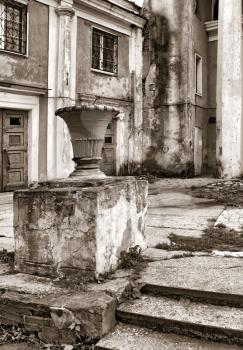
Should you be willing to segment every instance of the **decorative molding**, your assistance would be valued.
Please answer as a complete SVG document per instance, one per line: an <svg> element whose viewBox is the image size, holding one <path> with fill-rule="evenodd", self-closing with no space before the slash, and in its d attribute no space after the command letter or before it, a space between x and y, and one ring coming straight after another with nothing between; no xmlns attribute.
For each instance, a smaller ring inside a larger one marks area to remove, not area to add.
<svg viewBox="0 0 243 350"><path fill-rule="evenodd" d="M219 40L218 39L218 21L211 21L209 22L205 22L205 29L208 34L208 41L210 42Z"/></svg>
<svg viewBox="0 0 243 350"><path fill-rule="evenodd" d="M91 103L96 104L94 103L102 104L110 106L119 107L123 108L133 106L133 102L130 100L125 100L107 97L102 96L98 96L89 94L84 94L78 93L78 99L77 104L79 104L81 102L87 103Z"/></svg>
<svg viewBox="0 0 243 350"><path fill-rule="evenodd" d="M91 0L80 0L75 3L75 8L77 16L97 23L98 23L99 18L102 22L106 22L111 25L113 21L114 25L114 30L117 26L117 31L119 31L120 27L126 29L130 31L130 26L132 25L138 27L143 28L147 20L141 16L138 11L134 12L130 11L129 10L114 4L109 1ZM107 19L109 15L110 19Z"/></svg>
<svg viewBox="0 0 243 350"><path fill-rule="evenodd" d="M205 22L205 29L208 34L208 41L210 42L219 40L218 39L218 27L219 21L207 21L209 22ZM242 24L243 22L243 17L242 19Z"/></svg>
<svg viewBox="0 0 243 350"><path fill-rule="evenodd" d="M61 16L66 16L73 17L75 14L75 12L73 8L65 7L57 7L55 10L58 15Z"/></svg>

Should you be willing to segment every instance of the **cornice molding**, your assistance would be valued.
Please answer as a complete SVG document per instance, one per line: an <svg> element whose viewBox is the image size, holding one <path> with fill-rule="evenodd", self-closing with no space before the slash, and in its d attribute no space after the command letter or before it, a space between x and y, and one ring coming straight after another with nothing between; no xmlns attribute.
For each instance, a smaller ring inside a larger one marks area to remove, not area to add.
<svg viewBox="0 0 243 350"><path fill-rule="evenodd" d="M79 17L79 11L82 18L82 11L86 12L88 8L90 13L99 13L104 16L108 17L113 17L115 20L130 26L132 25L141 28L143 28L146 22L146 19L140 15L139 11L132 11L127 8L117 5L116 5L114 1L102 0L104 1L96 0L75 0L75 9L80 10L76 13Z"/></svg>
<svg viewBox="0 0 243 350"><path fill-rule="evenodd" d="M58 15L61 16L66 16L73 17L75 13L74 9L70 7L66 7L58 6L55 10Z"/></svg>
<svg viewBox="0 0 243 350"><path fill-rule="evenodd" d="M210 42L219 40L218 39L218 21L211 21L209 22L205 22L205 29L208 34L208 41Z"/></svg>

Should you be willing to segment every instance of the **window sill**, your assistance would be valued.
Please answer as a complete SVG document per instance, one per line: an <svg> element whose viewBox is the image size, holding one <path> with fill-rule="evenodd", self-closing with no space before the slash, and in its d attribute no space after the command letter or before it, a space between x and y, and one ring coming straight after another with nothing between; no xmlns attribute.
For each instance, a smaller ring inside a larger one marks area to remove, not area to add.
<svg viewBox="0 0 243 350"><path fill-rule="evenodd" d="M203 97L202 93L195 92L195 95L199 97Z"/></svg>
<svg viewBox="0 0 243 350"><path fill-rule="evenodd" d="M101 74L111 76L117 77L117 73L113 73L100 70L92 68L91 69L92 72Z"/></svg>
<svg viewBox="0 0 243 350"><path fill-rule="evenodd" d="M11 55L20 56L18 57L28 58L28 54L23 54L19 53L6 50L2 49L0 49L0 53Z"/></svg>

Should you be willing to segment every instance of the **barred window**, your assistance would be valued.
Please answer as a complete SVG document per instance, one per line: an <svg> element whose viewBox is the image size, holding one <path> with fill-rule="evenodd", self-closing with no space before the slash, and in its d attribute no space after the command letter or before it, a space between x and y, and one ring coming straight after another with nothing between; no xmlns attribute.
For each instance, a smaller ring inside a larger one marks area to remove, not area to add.
<svg viewBox="0 0 243 350"><path fill-rule="evenodd" d="M3 50L21 54L26 54L26 48L27 26L27 6L21 3L16 2L11 0L0 0L0 50Z"/></svg>
<svg viewBox="0 0 243 350"><path fill-rule="evenodd" d="M95 69L106 72L117 74L118 70L118 37L109 33L100 30L93 27L92 42L92 68Z"/></svg>

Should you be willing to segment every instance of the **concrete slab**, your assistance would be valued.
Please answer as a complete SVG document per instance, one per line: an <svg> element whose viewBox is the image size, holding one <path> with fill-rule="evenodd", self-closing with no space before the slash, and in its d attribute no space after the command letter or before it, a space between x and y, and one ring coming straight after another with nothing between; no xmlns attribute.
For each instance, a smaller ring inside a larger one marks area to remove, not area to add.
<svg viewBox="0 0 243 350"><path fill-rule="evenodd" d="M243 225L243 209L239 208L237 208L229 207L224 210L218 218L215 224L215 226L219 225L223 225L228 228L233 229L237 231L242 231Z"/></svg>
<svg viewBox="0 0 243 350"><path fill-rule="evenodd" d="M191 254L190 252L184 251L171 251L160 249L150 248L146 248L142 253L142 254L144 257L154 261L159 260L164 260L173 259L173 257L179 258L177 257L183 257L186 255ZM205 255L204 253L201 254Z"/></svg>
<svg viewBox="0 0 243 350"><path fill-rule="evenodd" d="M203 339L209 339L236 344L243 344L243 309L225 306L219 306L194 302L187 299L182 299L178 300L173 298L147 296L143 295L141 299L132 302L128 302L120 305L117 311L118 320L131 324L142 326L146 325L149 328L155 328L183 335L198 336Z"/></svg>
<svg viewBox="0 0 243 350"><path fill-rule="evenodd" d="M151 184L150 185L151 190L152 189L156 188L161 189L167 189L184 188L189 189L193 186L196 187L200 187L219 182L219 180L215 178L209 177L198 177L196 178L169 178L157 179L159 180ZM220 184L224 181L220 180Z"/></svg>
<svg viewBox="0 0 243 350"><path fill-rule="evenodd" d="M42 346L35 343L33 344L29 343L17 342L16 343L4 344L0 345L0 350L41 350L41 348L44 349L41 347Z"/></svg>
<svg viewBox="0 0 243 350"><path fill-rule="evenodd" d="M187 216L165 215L148 215L146 219L146 225L149 225L149 227L161 227L173 229L194 230L202 230L208 228L213 219L207 216L205 217L193 217Z"/></svg>
<svg viewBox="0 0 243 350"><path fill-rule="evenodd" d="M139 327L122 324L118 324L115 330L99 342L95 347L96 350L157 350L161 349L166 350L239 350L243 348L235 345L218 344L213 342L210 342L172 334L167 334Z"/></svg>
<svg viewBox="0 0 243 350"><path fill-rule="evenodd" d="M237 295L243 297L243 281L242 277L243 273L243 259L239 258L228 258L204 256L192 257L170 260L157 261L149 263L147 267L142 273L141 283L142 283L168 287L188 289L202 291L207 291L217 293L221 293Z"/></svg>
<svg viewBox="0 0 243 350"><path fill-rule="evenodd" d="M168 189L163 187L159 188L149 187L149 206L146 221L146 236L148 247L153 247L160 243L168 243L168 237L171 233L185 236L198 237L202 235L204 230L213 224L224 209L224 206L215 204L215 201L206 199L193 197L189 190L181 187L181 189L175 188Z"/></svg>
<svg viewBox="0 0 243 350"><path fill-rule="evenodd" d="M204 234L204 230L192 230L177 228L173 228L155 227L147 226L146 229L146 239L147 245L149 248L154 247L158 244L163 243L170 244L171 241L168 237L172 234L183 236L185 237L192 236L195 238L199 238Z"/></svg>
<svg viewBox="0 0 243 350"><path fill-rule="evenodd" d="M96 284L98 283L92 283L88 284L87 290L90 291L101 292L105 292L111 295L117 299L118 303L119 303L129 290L131 290L131 283L128 277L122 277L120 278L116 278L112 280L107 280L102 283Z"/></svg>

